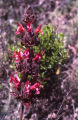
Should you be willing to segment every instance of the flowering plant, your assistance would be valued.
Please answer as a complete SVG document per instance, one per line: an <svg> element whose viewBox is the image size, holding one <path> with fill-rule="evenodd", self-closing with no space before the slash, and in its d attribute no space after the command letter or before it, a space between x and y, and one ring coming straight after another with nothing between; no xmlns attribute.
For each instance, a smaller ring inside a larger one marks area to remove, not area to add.
<svg viewBox="0 0 78 120"><path fill-rule="evenodd" d="M17 36L20 36L20 42L22 47L23 45L23 49L18 49L18 51L14 51L12 55L12 60L15 65L16 69L16 70L15 74L12 74L9 81L13 86L11 93L14 97L20 100L21 100L23 105L28 105L25 103L30 103L32 99L33 98L38 95L43 87L43 82L47 79L48 75L48 73L47 75L49 68L51 71L55 64L56 66L62 63L63 59L66 58L67 54L67 53L64 48L61 39L62 41L62 36L60 33L59 36L55 33L54 29L49 25L46 26L42 29L41 30L42 26L41 23L34 31L33 28L33 24L34 24L36 19L34 13L33 14L33 9L30 7L26 10L24 22L26 27L23 27L23 25L18 23L18 27L16 33Z"/></svg>
<svg viewBox="0 0 78 120"><path fill-rule="evenodd" d="M33 12L33 9L30 7L26 10L25 17L24 21L26 25L25 29L22 24L18 23L17 26L18 26L16 31L16 35L19 36L20 36L20 41L22 46L24 46L24 50L20 48L19 47L18 51L13 51L12 54L12 61L15 65L16 69L16 72L11 75L10 78L9 83L12 84L12 88L13 88L11 92L12 95L16 98L20 100L21 100L23 105L28 105L25 103L30 103L32 98L37 95L41 93L40 92L43 87L42 83L42 79L40 75L40 62L44 53L45 53L44 51L40 51L40 49L35 55L34 51L33 46L38 46L40 44L40 40L38 36L40 32L41 33L42 33L41 29L42 25L40 24L34 31L33 29L33 25L35 21L35 16Z"/></svg>

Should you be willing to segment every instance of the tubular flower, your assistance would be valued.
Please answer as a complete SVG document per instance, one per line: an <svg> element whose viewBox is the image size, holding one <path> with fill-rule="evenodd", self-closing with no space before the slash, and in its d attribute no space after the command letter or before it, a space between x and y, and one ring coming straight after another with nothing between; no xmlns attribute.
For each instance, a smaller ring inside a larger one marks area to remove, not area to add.
<svg viewBox="0 0 78 120"><path fill-rule="evenodd" d="M30 82L27 80L25 84L25 91L29 96L30 94Z"/></svg>
<svg viewBox="0 0 78 120"><path fill-rule="evenodd" d="M32 32L32 25L29 21L27 24L27 30L28 32Z"/></svg>
<svg viewBox="0 0 78 120"><path fill-rule="evenodd" d="M41 24L35 29L35 33L38 34L41 30L42 25Z"/></svg>
<svg viewBox="0 0 78 120"><path fill-rule="evenodd" d="M29 59L29 48L27 48L24 52L24 57L25 59Z"/></svg>
<svg viewBox="0 0 78 120"><path fill-rule="evenodd" d="M40 35L42 36L44 34L42 30L40 30Z"/></svg>
<svg viewBox="0 0 78 120"><path fill-rule="evenodd" d="M17 27L16 35L19 35L20 33L24 33L25 30L21 24L18 24L18 29Z"/></svg>
<svg viewBox="0 0 78 120"><path fill-rule="evenodd" d="M35 90L36 92L36 94L40 94L40 90L42 87L41 83L39 82L36 83L30 87L30 90Z"/></svg>
<svg viewBox="0 0 78 120"><path fill-rule="evenodd" d="M14 85L17 89L20 85L21 84L20 81L19 77L17 75L17 73L13 78L13 75L11 75L9 82L14 84Z"/></svg>
<svg viewBox="0 0 78 120"><path fill-rule="evenodd" d="M23 54L21 50L18 51L20 52L14 52L13 55L12 59L14 60L15 58L15 63L18 63L22 58Z"/></svg>
<svg viewBox="0 0 78 120"><path fill-rule="evenodd" d="M41 59L43 54L44 54L44 52L40 53L40 50L35 56L33 59L33 60L37 60L37 62L40 62Z"/></svg>

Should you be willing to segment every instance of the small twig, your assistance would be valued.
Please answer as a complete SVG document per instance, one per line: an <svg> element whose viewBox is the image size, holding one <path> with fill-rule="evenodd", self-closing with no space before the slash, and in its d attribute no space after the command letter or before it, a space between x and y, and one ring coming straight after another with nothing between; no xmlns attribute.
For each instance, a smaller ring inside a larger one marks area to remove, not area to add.
<svg viewBox="0 0 78 120"><path fill-rule="evenodd" d="M70 93L71 92L71 88L64 98L59 109L57 113L57 116L58 116L61 110L66 98ZM55 119L58 120L57 118Z"/></svg>
<svg viewBox="0 0 78 120"><path fill-rule="evenodd" d="M72 100L72 102L73 114L75 114L75 109L74 100ZM73 120L76 120L74 117Z"/></svg>
<svg viewBox="0 0 78 120"><path fill-rule="evenodd" d="M23 116L23 112L24 108L23 104L21 103L20 115L20 116L19 120L22 120Z"/></svg>
<svg viewBox="0 0 78 120"><path fill-rule="evenodd" d="M60 115L57 119L58 120L64 115L64 113Z"/></svg>

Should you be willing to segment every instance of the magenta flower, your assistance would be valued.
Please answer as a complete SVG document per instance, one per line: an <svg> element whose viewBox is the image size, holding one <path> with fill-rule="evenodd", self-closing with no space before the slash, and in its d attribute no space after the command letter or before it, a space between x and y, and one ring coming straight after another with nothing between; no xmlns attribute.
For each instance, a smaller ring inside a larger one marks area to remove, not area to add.
<svg viewBox="0 0 78 120"><path fill-rule="evenodd" d="M14 84L14 87L18 88L21 84L20 81L19 77L17 75L17 73L13 78L13 75L10 76L10 78L9 82Z"/></svg>
<svg viewBox="0 0 78 120"><path fill-rule="evenodd" d="M19 52L14 52L13 55L12 59L14 60L15 58L15 63L18 63L22 58L23 54L21 50L19 48Z"/></svg>
<svg viewBox="0 0 78 120"><path fill-rule="evenodd" d="M20 33L24 33L25 30L21 24L18 24L18 27L16 33L18 36Z"/></svg>
<svg viewBox="0 0 78 120"><path fill-rule="evenodd" d="M40 30L40 35L42 36L44 34L42 30Z"/></svg>
<svg viewBox="0 0 78 120"><path fill-rule="evenodd" d="M36 94L40 94L40 90L42 87L41 83L39 82L36 83L30 87L31 90L35 90L36 92Z"/></svg>
<svg viewBox="0 0 78 120"><path fill-rule="evenodd" d="M30 82L27 80L25 84L25 91L29 96L30 94Z"/></svg>
<svg viewBox="0 0 78 120"><path fill-rule="evenodd" d="M43 51L41 54L40 50L35 56L33 59L33 60L37 60L35 61L40 62L41 59L43 54L45 53Z"/></svg>
<svg viewBox="0 0 78 120"><path fill-rule="evenodd" d="M32 32L32 25L29 21L27 24L27 30L28 32Z"/></svg>
<svg viewBox="0 0 78 120"><path fill-rule="evenodd" d="M41 30L42 25L41 24L35 29L35 33L38 34Z"/></svg>
<svg viewBox="0 0 78 120"><path fill-rule="evenodd" d="M24 52L24 57L25 59L29 59L29 48L27 48Z"/></svg>

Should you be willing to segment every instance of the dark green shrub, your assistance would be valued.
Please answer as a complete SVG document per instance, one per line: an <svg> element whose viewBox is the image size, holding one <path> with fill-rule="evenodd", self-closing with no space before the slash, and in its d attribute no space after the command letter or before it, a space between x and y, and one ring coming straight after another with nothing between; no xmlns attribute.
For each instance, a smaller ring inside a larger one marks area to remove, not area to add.
<svg viewBox="0 0 78 120"><path fill-rule="evenodd" d="M57 69L58 66L62 64L62 62L66 59L67 55L68 54L66 49L65 48L63 44L63 37L64 37L63 33L56 33L55 29L50 25L52 24L47 24L49 25L45 25L42 30L43 31L43 35L42 36L40 32L39 36L40 40L40 44L41 45L37 46L34 47L35 55L39 50L44 51L45 51L45 53L42 57L41 63L40 66L42 72L41 74L47 73L45 72L50 69L54 70Z"/></svg>

